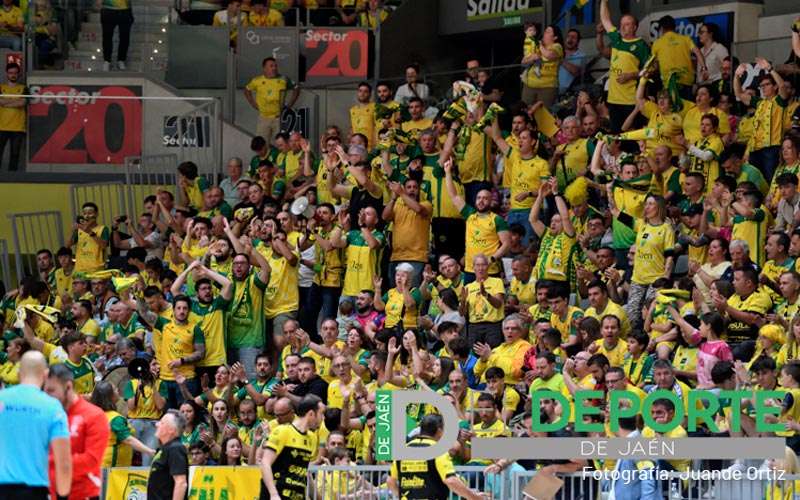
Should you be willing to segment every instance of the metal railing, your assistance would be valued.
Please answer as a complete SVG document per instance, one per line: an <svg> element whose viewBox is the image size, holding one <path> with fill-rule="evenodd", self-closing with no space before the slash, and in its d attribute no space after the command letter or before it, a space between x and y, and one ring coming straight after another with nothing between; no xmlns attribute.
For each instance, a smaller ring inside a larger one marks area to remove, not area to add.
<svg viewBox="0 0 800 500"><path fill-rule="evenodd" d="M41 249L57 249L64 246L65 238L61 212L55 211L44 211L40 212L18 213L7 214L12 228L13 246L17 279L19 280L28 275L33 275L37 272L36 257L36 252Z"/></svg>
<svg viewBox="0 0 800 500"><path fill-rule="evenodd" d="M128 214L132 217L143 212L144 199L148 196L154 194L159 190L167 190L175 196L177 187L177 172L178 156L174 154L165 154L161 155L154 155L130 157L124 159L126 195Z"/></svg>
<svg viewBox="0 0 800 500"><path fill-rule="evenodd" d="M75 184L70 185L70 198L72 214L76 215L80 213L81 208L84 203L91 202L97 205L98 209L98 223L107 226L111 226L115 217L125 214L125 190L124 186L117 182L99 182L95 183Z"/></svg>
<svg viewBox="0 0 800 500"><path fill-rule="evenodd" d="M729 471L696 470L684 473L662 471L656 476L663 494L675 499L696 500L711 498L728 498L740 500L750 500L796 498L800 497L800 492L795 481L800 480L800 476L762 470L753 467L740 472L738 476ZM361 499L365 500L395 498L386 483L390 469L388 465L378 466L311 466L308 470L307 497L312 500L345 499ZM504 500L533 499L529 492L529 485L538 472L523 470L519 468L507 470L498 474L486 474L483 466L456 466L456 473L473 489L482 492L494 500ZM622 475L615 476L615 471L590 471L556 475L563 483L555 498L561 500L595 500L625 479ZM633 488L634 481L623 482Z"/></svg>
<svg viewBox="0 0 800 500"><path fill-rule="evenodd" d="M210 178L212 184L216 184L221 173L222 159L222 111L218 99L198 105L188 112L177 117L179 151L178 156L179 163L190 161L196 163L200 173Z"/></svg>
<svg viewBox="0 0 800 500"><path fill-rule="evenodd" d="M4 239L0 239L0 280L5 288L1 291L4 293L13 288L14 288L14 283L12 283L12 278L10 268L8 242Z"/></svg>

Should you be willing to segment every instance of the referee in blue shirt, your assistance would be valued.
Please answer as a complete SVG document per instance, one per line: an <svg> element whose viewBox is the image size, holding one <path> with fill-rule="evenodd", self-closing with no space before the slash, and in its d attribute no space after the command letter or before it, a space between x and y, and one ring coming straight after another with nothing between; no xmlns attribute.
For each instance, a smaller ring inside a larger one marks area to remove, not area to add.
<svg viewBox="0 0 800 500"><path fill-rule="evenodd" d="M20 384L0 391L0 497L4 500L47 500L49 492L48 467L48 452L52 448L55 465L56 493L59 500L67 498L71 489L72 469L70 450L70 437L66 415L60 402L44 393L41 389L48 370L44 356L39 351L28 351L21 357L19 372Z"/></svg>

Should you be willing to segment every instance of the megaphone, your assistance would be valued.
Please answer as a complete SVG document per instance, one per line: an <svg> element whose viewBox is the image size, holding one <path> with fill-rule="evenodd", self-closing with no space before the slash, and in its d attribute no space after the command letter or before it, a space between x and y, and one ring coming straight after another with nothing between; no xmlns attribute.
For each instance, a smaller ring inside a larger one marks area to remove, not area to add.
<svg viewBox="0 0 800 500"><path fill-rule="evenodd" d="M310 206L308 198L304 196L300 196L292 202L290 207L290 211L293 215L298 216L302 214L307 218L310 218L314 213L313 207Z"/></svg>

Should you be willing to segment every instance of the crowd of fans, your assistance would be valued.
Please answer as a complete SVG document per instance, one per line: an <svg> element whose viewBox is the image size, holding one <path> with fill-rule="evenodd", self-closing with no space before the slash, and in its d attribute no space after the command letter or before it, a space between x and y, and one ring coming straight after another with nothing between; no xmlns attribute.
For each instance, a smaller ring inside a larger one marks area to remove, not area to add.
<svg viewBox="0 0 800 500"><path fill-rule="evenodd" d="M430 107L414 66L405 86L359 84L349 123L329 126L316 149L301 134L278 131L274 120L295 84L280 75L274 58L264 61L264 74L247 85L247 98L262 116L249 161L231 158L226 177L214 186L189 162L178 165L179 192L161 188L145 199L142 214L119 214L110 228L98 223L98 205L84 203L66 248L41 250L37 255L38 275L25 277L3 300L5 353L0 378L6 387L17 383L20 358L32 349L72 371L74 391L107 413L112 438L102 466L148 464L158 445L155 422L169 409L179 410L186 422L181 438L194 465L261 464L282 498L296 498L287 475L304 482L307 464L375 464L375 390L413 388L439 392L451 401L464 424L439 472L454 464L482 465L490 472L526 469L549 473L620 469L690 470L693 461L488 460L471 455L472 437L543 436L532 428L533 411L551 423L568 410L550 398L531 411L528 395L547 388L569 398L580 390L674 391L686 407L690 390L786 390L777 421L785 425L786 457L763 465L796 473L800 439L800 228L800 101L795 96L798 68L761 59L739 65L716 39L717 28L709 23L700 32L700 45L676 32L673 18L660 19L661 36L651 44L636 36L638 20L627 14L614 26L606 0L601 1L597 48L611 61L606 90L582 88L568 105L551 106L561 93L559 72L579 73L580 61L568 62L558 27L526 27L522 79L524 102L501 106L505 90L488 84L488 73L472 60L447 109ZM644 479L608 485L620 499L687 493L685 483ZM731 406L714 415L719 433L702 426L692 436L756 436L750 403L741 405L742 430L730 430ZM435 409L420 405L408 408L409 432L424 442L441 431ZM478 494L442 474L427 476L418 488L448 488L475 499ZM622 419L619 437L658 436L636 419ZM673 419L675 403L662 398L653 405L653 417L661 423ZM800 19L791 28L793 53L800 58ZM705 468L743 468L748 461L701 463ZM332 499L341 481L315 485ZM403 488L396 467L388 486ZM577 43L568 36L565 45L574 56ZM359 488L379 487L347 476ZM667 437L689 436L682 426ZM569 427L550 436L575 436ZM281 452L292 445L294 463ZM780 485L769 498L785 498Z"/></svg>

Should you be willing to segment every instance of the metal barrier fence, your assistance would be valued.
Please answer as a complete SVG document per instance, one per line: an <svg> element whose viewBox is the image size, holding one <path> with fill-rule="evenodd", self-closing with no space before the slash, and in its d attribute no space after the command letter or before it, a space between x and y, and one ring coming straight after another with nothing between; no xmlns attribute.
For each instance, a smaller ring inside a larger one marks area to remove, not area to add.
<svg viewBox="0 0 800 500"><path fill-rule="evenodd" d="M124 186L117 182L98 182L96 183L76 184L70 185L70 197L72 213L73 217L79 215L83 204L89 202L95 203L98 207L98 223L102 225L111 226L115 218L125 213L125 191Z"/></svg>
<svg viewBox="0 0 800 500"><path fill-rule="evenodd" d="M215 100L198 105L191 110L177 117L179 143L179 150L178 159L179 163L190 161L197 164L199 173L208 177L211 184L215 184L220 176L222 164L222 117L219 102Z"/></svg>
<svg viewBox="0 0 800 500"><path fill-rule="evenodd" d="M65 238L61 212L55 211L45 211L41 212L17 213L8 214L12 231L13 242L17 280L27 275L33 275L37 272L36 253L40 248L57 249L65 244Z"/></svg>
<svg viewBox="0 0 800 500"><path fill-rule="evenodd" d="M162 155L154 155L130 157L126 157L124 165L125 171L125 181L127 193L126 197L129 216L134 217L142 212L145 197L155 193L159 189L167 190L175 196L177 187L177 173L178 156L174 154L164 154Z"/></svg>
<svg viewBox="0 0 800 500"><path fill-rule="evenodd" d="M800 498L800 476L766 471L752 467L741 472L738 479L729 472L709 471L686 473L659 471L662 493L668 498L687 500L715 499L758 500L767 498L772 500ZM390 472L389 466L311 466L308 471L307 498L312 500L333 499L356 499L371 500L395 498L385 482ZM485 474L483 466L457 466L456 471L471 488L482 492L494 500L514 500L535 498L526 492L526 487L536 475L537 471L507 470L498 474ZM557 474L564 484L554 498L561 500L594 500L606 497L615 481L625 481L623 476L614 479L613 471L607 471L604 478L599 471L588 471L587 473ZM634 484L629 479L625 484ZM457 498L451 494L450 499Z"/></svg>
<svg viewBox="0 0 800 500"><path fill-rule="evenodd" d="M2 292L4 293L15 287L15 284L11 282L11 277L9 257L8 242L4 239L0 239L0 280L5 288Z"/></svg>

